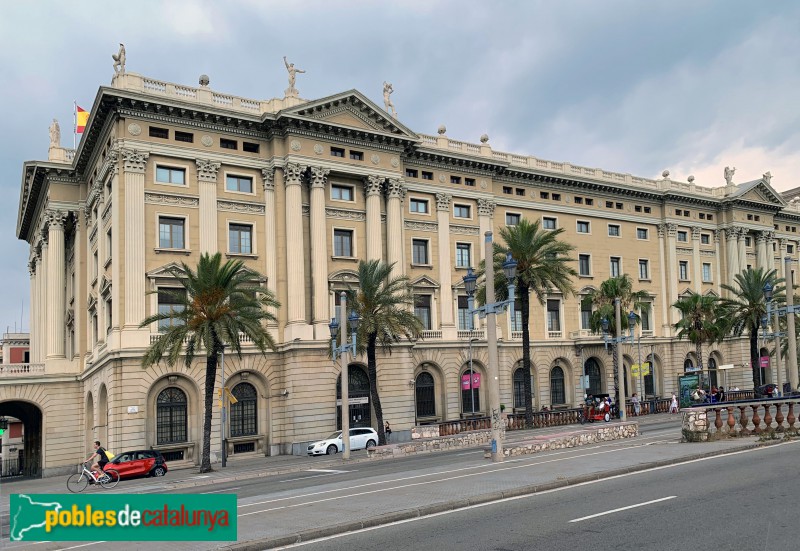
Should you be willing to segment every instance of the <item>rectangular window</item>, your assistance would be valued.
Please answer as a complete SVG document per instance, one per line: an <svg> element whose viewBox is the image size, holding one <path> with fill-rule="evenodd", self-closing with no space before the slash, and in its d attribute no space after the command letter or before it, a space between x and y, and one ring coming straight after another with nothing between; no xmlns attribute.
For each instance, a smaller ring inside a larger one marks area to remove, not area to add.
<svg viewBox="0 0 800 551"><path fill-rule="evenodd" d="M162 139L169 139L169 131L168 129L150 126L149 129L149 136Z"/></svg>
<svg viewBox="0 0 800 551"><path fill-rule="evenodd" d="M592 306L590 302L585 302L581 299L581 330L591 330L591 324Z"/></svg>
<svg viewBox="0 0 800 551"><path fill-rule="evenodd" d="M586 234L590 233L590 222L586 221L577 221L577 233L582 233Z"/></svg>
<svg viewBox="0 0 800 551"><path fill-rule="evenodd" d="M349 154L351 160L362 161L364 160L364 156L363 152L351 150Z"/></svg>
<svg viewBox="0 0 800 551"><path fill-rule="evenodd" d="M112 246L113 242L112 237L112 230L111 228L107 231L106 238L106 261L111 260L112 256Z"/></svg>
<svg viewBox="0 0 800 551"><path fill-rule="evenodd" d="M590 255L586 254L579 254L579 276L591 276L591 259Z"/></svg>
<svg viewBox="0 0 800 551"><path fill-rule="evenodd" d="M98 339L98 318L97 313L93 313L92 318L92 332L93 344L97 345Z"/></svg>
<svg viewBox="0 0 800 551"><path fill-rule="evenodd" d="M108 298L105 302L106 326L106 332L107 334L111 332L112 324L112 300Z"/></svg>
<svg viewBox="0 0 800 551"><path fill-rule="evenodd" d="M242 145L243 151L253 153L258 153L260 148L259 144L250 142L243 142Z"/></svg>
<svg viewBox="0 0 800 551"><path fill-rule="evenodd" d="M94 279L97 279L99 272L99 268L98 253L96 250L93 254L93 275Z"/></svg>
<svg viewBox="0 0 800 551"><path fill-rule="evenodd" d="M432 326L431 311L431 295L419 295L415 297L414 308L414 315L421 321L424 330L431 330Z"/></svg>
<svg viewBox="0 0 800 551"><path fill-rule="evenodd" d="M605 203L605 207L608 208L613 208L613 202L611 201L606 201Z"/></svg>
<svg viewBox="0 0 800 551"><path fill-rule="evenodd" d="M684 210L684 217L689 217L690 215L690 211L686 210Z"/></svg>
<svg viewBox="0 0 800 551"><path fill-rule="evenodd" d="M636 213L637 212L641 212L642 210L642 209L641 205L635 205L634 209Z"/></svg>
<svg viewBox="0 0 800 551"><path fill-rule="evenodd" d="M645 228L637 228L637 239L643 240L647 240L648 238L648 230Z"/></svg>
<svg viewBox="0 0 800 551"><path fill-rule="evenodd" d="M624 204L622 203L616 203L615 206L617 210L622 210L624 208Z"/></svg>
<svg viewBox="0 0 800 551"><path fill-rule="evenodd" d="M543 199L549 199L549 192L540 192L540 198Z"/></svg>
<svg viewBox="0 0 800 551"><path fill-rule="evenodd" d="M644 207L644 213L649 214L651 213L651 207Z"/></svg>
<svg viewBox="0 0 800 551"><path fill-rule="evenodd" d="M253 181L251 177L238 176L232 175L226 175L226 190L247 193L253 193Z"/></svg>
<svg viewBox="0 0 800 551"><path fill-rule="evenodd" d="M467 296L458 296L457 300L458 306L458 329L464 331L471 330L472 328L471 320L469 315L468 298Z"/></svg>
<svg viewBox="0 0 800 551"><path fill-rule="evenodd" d="M456 243L456 266L460 268L467 268L472 266L471 259L471 244L467 243Z"/></svg>
<svg viewBox="0 0 800 551"><path fill-rule="evenodd" d="M412 198L410 201L410 212L416 213L427 214L428 212L428 200L416 199Z"/></svg>
<svg viewBox="0 0 800 551"><path fill-rule="evenodd" d="M561 332L560 315L560 300L547 300L547 319L548 331L553 332Z"/></svg>
<svg viewBox="0 0 800 551"><path fill-rule="evenodd" d="M705 218L705 213L699 213L698 215L699 219L704 220Z"/></svg>
<svg viewBox="0 0 800 551"><path fill-rule="evenodd" d="M428 241L426 240L412 239L412 260L413 264L422 265L429 265L428 248Z"/></svg>
<svg viewBox="0 0 800 551"><path fill-rule="evenodd" d="M185 219L181 218L163 217L159 217L159 248L181 249L185 248L184 232L185 228Z"/></svg>
<svg viewBox="0 0 800 551"><path fill-rule="evenodd" d="M618 257L610 257L610 273L611 277L617 277L621 275L621 259Z"/></svg>
<svg viewBox="0 0 800 551"><path fill-rule="evenodd" d="M406 168L405 171L405 176L411 178L418 178L418 172L416 169L412 169Z"/></svg>
<svg viewBox="0 0 800 551"><path fill-rule="evenodd" d="M555 218L549 217L544 217L543 219L543 223L542 225L543 229L551 230L555 230L557 227L557 221Z"/></svg>
<svg viewBox="0 0 800 551"><path fill-rule="evenodd" d="M746 247L751 247L751 239L750 237L746 237L745 239L745 243Z"/></svg>
<svg viewBox="0 0 800 551"><path fill-rule="evenodd" d="M465 186L474 187L475 187L476 183L474 178L466 178L465 176L464 182Z"/></svg>
<svg viewBox="0 0 800 551"><path fill-rule="evenodd" d="M469 205L454 204L454 218L471 218L471 210Z"/></svg>
<svg viewBox="0 0 800 551"><path fill-rule="evenodd" d="M348 230L334 229L334 256L341 257L353 257L353 230Z"/></svg>
<svg viewBox="0 0 800 551"><path fill-rule="evenodd" d="M701 244L706 245L710 244L710 235L708 234L701 234Z"/></svg>
<svg viewBox="0 0 800 551"><path fill-rule="evenodd" d="M586 205L589 206L593 206L593 199L591 198L586 198L585 201Z"/></svg>
<svg viewBox="0 0 800 551"><path fill-rule="evenodd" d="M640 312L641 323L641 327L642 331L652 331L651 318L652 308L652 304L646 303Z"/></svg>
<svg viewBox="0 0 800 551"><path fill-rule="evenodd" d="M453 184L461 184L461 177L457 176L452 176L451 174L450 179L450 183Z"/></svg>
<svg viewBox="0 0 800 551"><path fill-rule="evenodd" d="M680 242L687 242L687 232L685 231L678 231L677 234L677 241Z"/></svg>
<svg viewBox="0 0 800 551"><path fill-rule="evenodd" d="M792 254L794 253L794 246L792 245L787 245L787 253Z"/></svg>
<svg viewBox="0 0 800 551"><path fill-rule="evenodd" d="M708 214L707 216L707 220L709 220L709 221L713 220L713 216L712 214Z"/></svg>
<svg viewBox="0 0 800 551"><path fill-rule="evenodd" d="M515 191L516 195L519 196L525 196L525 189L523 188L516 188Z"/></svg>
<svg viewBox="0 0 800 551"><path fill-rule="evenodd" d="M556 201L560 201L561 199L561 198L560 194L556 193L553 193L552 196L552 200Z"/></svg>
<svg viewBox="0 0 800 551"><path fill-rule="evenodd" d="M252 225L236 224L229 224L229 253L248 254L252 254Z"/></svg>
<svg viewBox="0 0 800 551"><path fill-rule="evenodd" d="M156 166L156 182L179 185L185 185L185 169L162 166Z"/></svg>
<svg viewBox="0 0 800 551"><path fill-rule="evenodd" d="M608 235L611 236L616 237L620 237L620 225L610 224L608 226Z"/></svg>
<svg viewBox="0 0 800 551"><path fill-rule="evenodd" d="M343 148L331 147L330 152L331 156L335 157L344 158L345 154L345 150Z"/></svg>
<svg viewBox="0 0 800 551"><path fill-rule="evenodd" d="M172 327L182 324L182 321L173 317L177 313L182 312L184 308L185 290L176 288L160 288L158 291L158 314L171 316L166 319L159 320L158 325L158 331L163 332Z"/></svg>
<svg viewBox="0 0 800 551"><path fill-rule="evenodd" d="M649 280L649 261L645 259L639 259L639 279L645 280Z"/></svg>
<svg viewBox="0 0 800 551"><path fill-rule="evenodd" d="M681 216L682 214L682 209L676 209L675 211L675 215L677 216Z"/></svg>
<svg viewBox="0 0 800 551"><path fill-rule="evenodd" d="M519 224L521 218L521 214L510 213L506 213L506 225L509 226L515 226Z"/></svg>
<svg viewBox="0 0 800 551"><path fill-rule="evenodd" d="M521 303L517 298L514 305L514 315L511 321L511 331L522 332L522 314Z"/></svg>
<svg viewBox="0 0 800 551"><path fill-rule="evenodd" d="M193 143L193 133L177 131L175 131L175 140L177 141L189 143Z"/></svg>
<svg viewBox="0 0 800 551"><path fill-rule="evenodd" d="M577 204L583 204L583 198L581 197L574 197L574 203Z"/></svg>
<svg viewBox="0 0 800 551"><path fill-rule="evenodd" d="M334 184L331 188L331 198L335 200L348 201L354 201L354 188L350 186L338 185Z"/></svg>
<svg viewBox="0 0 800 551"><path fill-rule="evenodd" d="M507 194L510 195L513 193L513 189L511 187L507 186L503 186L502 190L503 192L503 194Z"/></svg>
<svg viewBox="0 0 800 551"><path fill-rule="evenodd" d="M709 263L703 263L702 266L702 274L703 282L712 282L712 277L711 264Z"/></svg>
<svg viewBox="0 0 800 551"><path fill-rule="evenodd" d="M688 261L679 261L679 280L685 281L688 280Z"/></svg>
<svg viewBox="0 0 800 551"><path fill-rule="evenodd" d="M220 148L233 150L237 150L238 148L238 141L222 138L220 138Z"/></svg>
<svg viewBox="0 0 800 551"><path fill-rule="evenodd" d="M433 174L432 172L422 171L422 179L425 180L433 180Z"/></svg>

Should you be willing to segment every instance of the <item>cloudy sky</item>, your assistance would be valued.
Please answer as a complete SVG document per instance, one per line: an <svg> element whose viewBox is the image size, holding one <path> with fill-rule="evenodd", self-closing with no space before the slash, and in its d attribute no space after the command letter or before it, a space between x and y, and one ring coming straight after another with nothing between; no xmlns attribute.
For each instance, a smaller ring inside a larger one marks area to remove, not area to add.
<svg viewBox="0 0 800 551"><path fill-rule="evenodd" d="M127 71L194 86L202 72L210 76L212 89L259 100L281 96L288 83L282 55L307 73L298 75L297 86L303 98L312 99L355 88L382 105L382 81L394 83L393 101L402 122L417 132L432 134L444 123L449 137L475 143L487 132L493 149L656 178L667 168L676 181L695 175L697 185L723 186L723 166L736 166L735 182L754 179L770 169L777 191L800 186L800 2L773 0L766 2L727 0L614 1L610 0L560 1L297 1L105 0L4 2L0 26L0 100L5 112L0 129L0 182L6 213L0 220L0 278L5 286L0 305L0 329L28 328L28 245L15 239L22 161L47 158L48 127L53 116L61 122L63 145L71 147L72 101L89 109L99 86L111 84L112 59L120 41L127 46Z"/></svg>

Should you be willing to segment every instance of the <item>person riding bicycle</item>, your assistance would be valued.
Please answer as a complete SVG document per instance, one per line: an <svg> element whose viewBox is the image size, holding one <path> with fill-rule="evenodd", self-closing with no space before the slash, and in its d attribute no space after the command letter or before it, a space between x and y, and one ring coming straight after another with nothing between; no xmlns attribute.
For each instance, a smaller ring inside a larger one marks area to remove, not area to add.
<svg viewBox="0 0 800 551"><path fill-rule="evenodd" d="M100 441L94 441L93 445L95 450L94 453L84 462L93 462L93 463L90 469L95 475L95 479L99 479L104 473L104 467L109 461L106 452L102 447Z"/></svg>

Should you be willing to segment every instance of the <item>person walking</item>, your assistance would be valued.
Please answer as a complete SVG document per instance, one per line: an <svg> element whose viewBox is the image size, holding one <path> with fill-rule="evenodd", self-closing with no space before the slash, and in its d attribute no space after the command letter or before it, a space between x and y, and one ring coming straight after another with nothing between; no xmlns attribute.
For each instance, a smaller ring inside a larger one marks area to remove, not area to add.
<svg viewBox="0 0 800 551"><path fill-rule="evenodd" d="M675 393L673 393L671 399L669 412L677 414L678 412L678 402Z"/></svg>
<svg viewBox="0 0 800 551"><path fill-rule="evenodd" d="M634 416L639 416L641 411L641 407L640 400L637 394L638 393L633 393L632 397L631 398L631 403L633 407L633 412Z"/></svg>
<svg viewBox="0 0 800 551"><path fill-rule="evenodd" d="M392 432L390 425L388 421L387 422L386 420L384 429L385 431L387 443L391 440L390 439Z"/></svg>

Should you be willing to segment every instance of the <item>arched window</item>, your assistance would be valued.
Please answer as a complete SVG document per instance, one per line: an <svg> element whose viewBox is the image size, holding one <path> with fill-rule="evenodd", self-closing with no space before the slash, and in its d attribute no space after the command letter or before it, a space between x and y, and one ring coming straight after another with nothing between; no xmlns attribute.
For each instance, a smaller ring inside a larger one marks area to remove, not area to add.
<svg viewBox="0 0 800 551"><path fill-rule="evenodd" d="M160 392L157 398L156 411L157 427L157 444L167 444L187 441L187 401L186 394L180 389L176 387L169 387Z"/></svg>
<svg viewBox="0 0 800 551"><path fill-rule="evenodd" d="M684 371L686 372L690 372L694 370L694 365L691 359L687 357L684 362Z"/></svg>
<svg viewBox="0 0 800 551"><path fill-rule="evenodd" d="M646 396L655 396L654 376L654 372L655 364L653 356L649 356L647 361L649 362L650 366L649 374L644 376L644 382L645 392L644 390Z"/></svg>
<svg viewBox="0 0 800 551"><path fill-rule="evenodd" d="M461 383L461 393L462 413L469 414L480 412L480 388L476 386L470 387L469 385L465 386L463 382L465 374L469 380L470 370L466 370L462 372ZM477 373L474 370L473 373Z"/></svg>
<svg viewBox="0 0 800 551"><path fill-rule="evenodd" d="M513 382L514 408L524 409L526 407L525 394L525 381L526 371L522 366L514 371L513 378Z"/></svg>
<svg viewBox="0 0 800 551"><path fill-rule="evenodd" d="M550 375L551 399L552 405L566 404L565 388L564 373L562 367L556 366L552 368Z"/></svg>
<svg viewBox="0 0 800 551"><path fill-rule="evenodd" d="M255 388L251 383L242 382L233 387L232 394L238 402L230 405L230 433L231 437L254 435L257 433L257 417L256 413L257 397L257 393Z"/></svg>
<svg viewBox="0 0 800 551"><path fill-rule="evenodd" d="M435 416L436 412L435 403L435 388L433 376L427 372L422 372L417 376L415 384L416 404L416 414L418 418L429 417Z"/></svg>
<svg viewBox="0 0 800 551"><path fill-rule="evenodd" d="M588 394L595 395L602 393L602 384L600 368L598 362L594 358L590 358L585 363L584 370L584 374L589 376L589 388L587 391Z"/></svg>
<svg viewBox="0 0 800 551"><path fill-rule="evenodd" d="M708 360L708 365L710 384L712 386L717 386L718 382L717 371L717 365L716 361L712 356Z"/></svg>

